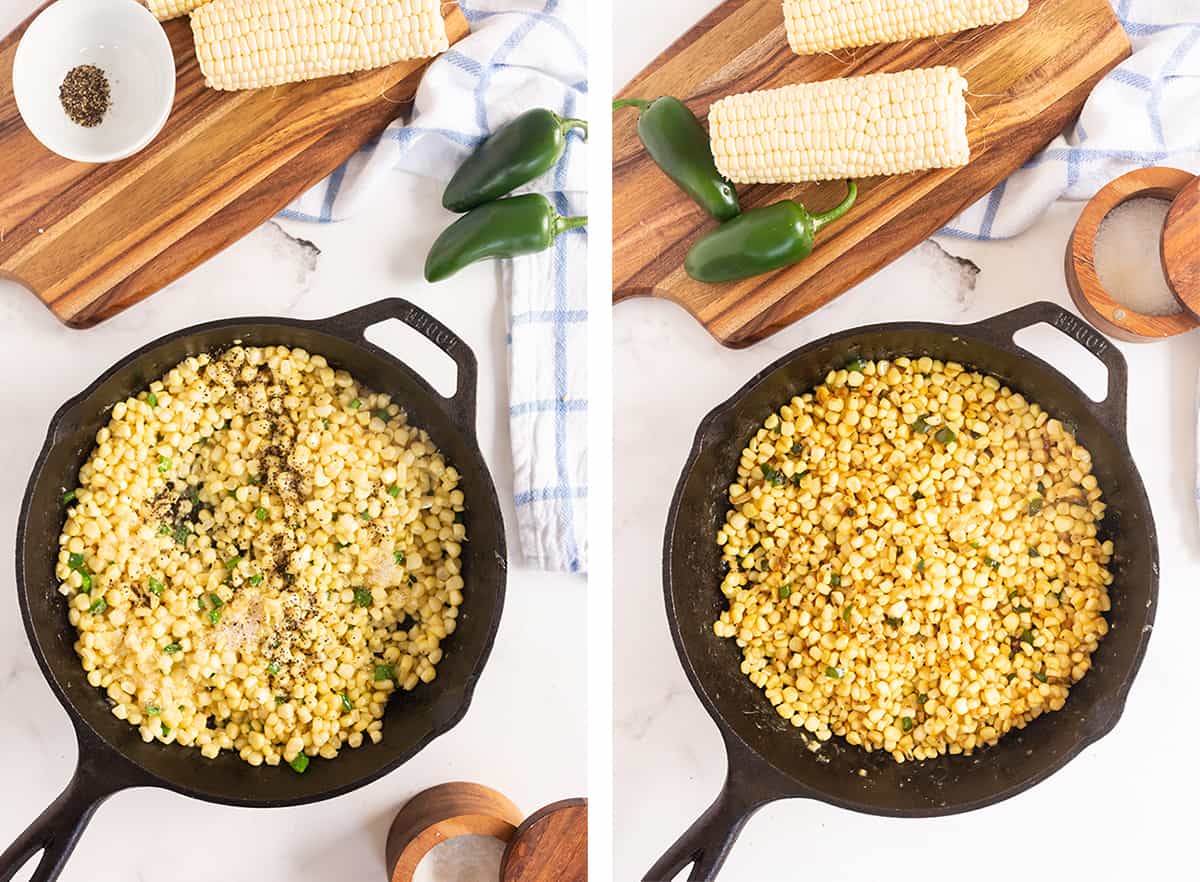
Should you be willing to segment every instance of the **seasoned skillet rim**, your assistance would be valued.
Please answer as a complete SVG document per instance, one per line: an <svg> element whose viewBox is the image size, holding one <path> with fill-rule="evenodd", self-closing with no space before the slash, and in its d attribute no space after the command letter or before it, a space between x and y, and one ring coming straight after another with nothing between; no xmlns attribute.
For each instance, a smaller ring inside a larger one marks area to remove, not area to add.
<svg viewBox="0 0 1200 882"><path fill-rule="evenodd" d="M215 320L164 334L117 361L80 392L64 403L53 415L25 491L17 522L15 561L18 601L27 638L43 675L61 705L66 710L79 739L81 765L90 746L100 749L125 768L112 779L126 782L123 786L157 786L203 801L234 806L271 808L303 805L336 797L370 784L398 768L460 722L469 709L479 679L493 649L502 614L506 591L507 553L505 531L497 530L496 564L499 576L496 588L496 612L488 626L476 666L457 691L462 697L454 712L436 719L427 735L377 769L328 789L301 796L265 799L227 797L179 785L138 763L94 729L84 713L77 709L50 666L33 625L24 576L24 547L33 494L63 422L107 381L133 363L162 346L209 331L237 328L280 327L310 330L351 343L401 373L434 399L448 404L450 400L440 394L422 376L398 358L363 337L356 339L334 325L346 312L320 319L304 320L284 317L252 316ZM503 524L498 494L473 428L469 431L452 418L470 455L483 465L481 476L487 495L470 507ZM474 364L475 356L464 342L460 346ZM99 411L103 414L115 406L115 401Z"/></svg>
<svg viewBox="0 0 1200 882"><path fill-rule="evenodd" d="M684 494L685 487L707 442L712 426L775 372L809 350L850 338L885 332L929 332L970 340L998 349L996 341L986 336L987 326L1008 315L1040 306L1066 312L1056 305L1044 302L1023 307L963 326L930 322L897 322L858 326L812 340L774 360L702 418L672 496L664 535L662 575L666 612L673 643L690 684L718 728L727 747L731 780L748 763L772 772L776 780L744 786L746 804L758 806L780 798L809 798L852 811L885 817L922 818L961 814L1001 802L1041 783L1111 731L1122 717L1127 698L1144 658L1158 606L1159 558L1156 530L1144 484L1129 450L1125 425L1116 430L1099 420L1122 456L1131 464L1132 489L1150 515L1145 528L1150 542L1151 576L1146 624L1138 638L1137 649L1114 694L1113 709L1107 721L1095 727L1038 772L983 797L946 806L892 807L878 806L870 802L836 796L804 783L766 758L742 738L726 720L707 691L683 640L673 596L672 545ZM1076 383L1052 365L1027 350L1022 354L1053 374L1084 402L1091 401ZM1030 326L1046 319L1041 316L1030 319ZM915 761L910 764L919 770L926 761ZM1116 349L1112 350L1124 367L1124 358Z"/></svg>

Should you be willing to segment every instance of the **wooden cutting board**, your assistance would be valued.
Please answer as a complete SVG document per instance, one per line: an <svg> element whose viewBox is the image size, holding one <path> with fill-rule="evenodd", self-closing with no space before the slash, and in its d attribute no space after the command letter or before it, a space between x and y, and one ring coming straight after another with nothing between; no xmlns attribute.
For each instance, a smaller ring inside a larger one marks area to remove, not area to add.
<svg viewBox="0 0 1200 882"><path fill-rule="evenodd" d="M0 150L6 177L0 192L0 275L27 286L65 323L78 329L92 326L152 294L266 221L300 194L326 177L409 107L427 60L404 62L377 70L256 91L219 92L206 88L195 57L190 26L186 17L165 23L177 66L177 92L172 113L163 131L149 147L130 159L101 166L63 160L42 146L23 125L12 94L12 67L16 46L33 16L0 42ZM455 4L443 5L449 41L453 44L469 33L466 19Z"/></svg>
<svg viewBox="0 0 1200 882"><path fill-rule="evenodd" d="M1022 20L957 35L815 56L796 56L788 47L780 0L728 0L666 50L621 92L621 97L679 96L704 121L711 103L725 95L805 81L937 65L956 65L970 82L968 133L974 159L964 168L865 180L855 210L820 234L816 250L806 261L765 276L712 286L691 280L681 267L690 244L716 224L662 175L645 153L636 135L637 111L623 110L615 115L613 138L614 302L644 294L670 299L687 309L723 344L737 349L761 340L822 306L918 244L988 192L1050 142L1077 115L1098 79L1130 54L1130 45L1107 0L1034 0ZM739 186L743 210L793 197L815 211L826 210L844 197L844 183Z"/></svg>

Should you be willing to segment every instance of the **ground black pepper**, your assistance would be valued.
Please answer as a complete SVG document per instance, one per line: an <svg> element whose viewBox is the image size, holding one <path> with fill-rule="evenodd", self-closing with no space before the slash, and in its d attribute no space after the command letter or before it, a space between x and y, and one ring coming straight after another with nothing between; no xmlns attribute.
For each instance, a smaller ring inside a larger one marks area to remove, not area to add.
<svg viewBox="0 0 1200 882"><path fill-rule="evenodd" d="M72 121L83 127L95 127L101 123L110 107L111 97L109 82L103 70L96 65L78 65L68 72L60 87L60 100L65 112Z"/></svg>

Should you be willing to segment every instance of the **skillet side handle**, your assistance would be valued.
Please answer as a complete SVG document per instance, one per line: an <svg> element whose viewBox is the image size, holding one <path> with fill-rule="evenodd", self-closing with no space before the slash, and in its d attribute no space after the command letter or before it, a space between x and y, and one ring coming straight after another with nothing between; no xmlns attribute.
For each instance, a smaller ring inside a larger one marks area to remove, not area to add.
<svg viewBox="0 0 1200 882"><path fill-rule="evenodd" d="M80 760L72 778L65 789L54 801L17 839L0 857L0 882L8 882L39 852L43 853L29 882L54 882L61 874L71 853L95 811L109 797L131 783L107 776L81 752Z"/></svg>
<svg viewBox="0 0 1200 882"><path fill-rule="evenodd" d="M358 338L365 343L365 331L373 325L392 319L397 319L424 336L453 360L457 368L457 383L454 395L446 399L457 422L464 428L474 431L476 416L476 395L478 383L478 367L476 357L468 345L452 331L429 313L403 298L388 298L315 323L344 335Z"/></svg>
<svg viewBox="0 0 1200 882"><path fill-rule="evenodd" d="M1107 372L1107 392L1104 401L1096 403L1083 396L1089 407L1096 411L1106 425L1123 435L1126 429L1128 384L1128 370L1124 356L1104 335L1082 319L1056 304L1044 301L1033 303L996 316L971 326L974 333L1007 350L1025 353L1012 339L1017 332L1040 323L1045 323L1072 339L1105 365Z"/></svg>
<svg viewBox="0 0 1200 882"><path fill-rule="evenodd" d="M692 865L689 882L710 882L716 878L742 828L756 811L771 800L748 798L740 793L731 769L716 800L667 851L645 875L643 882L670 882L685 867Z"/></svg>

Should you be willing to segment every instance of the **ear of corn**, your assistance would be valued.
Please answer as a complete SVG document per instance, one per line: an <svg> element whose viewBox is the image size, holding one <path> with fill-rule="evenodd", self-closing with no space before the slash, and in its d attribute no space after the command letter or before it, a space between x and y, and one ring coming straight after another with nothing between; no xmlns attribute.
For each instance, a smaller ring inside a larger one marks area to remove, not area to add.
<svg viewBox="0 0 1200 882"><path fill-rule="evenodd" d="M1001 23L1019 18L1028 10L1028 0L941 0L934 2L919 0L782 0L789 43L796 53L807 54L956 33L973 28Z"/></svg>
<svg viewBox="0 0 1200 882"><path fill-rule="evenodd" d="M709 134L718 170L734 183L772 183L852 179L966 165L971 154L966 133L966 81L956 68L940 67L792 85L726 97L712 104L709 114Z"/></svg>
<svg viewBox="0 0 1200 882"><path fill-rule="evenodd" d="M206 4L210 0L146 0L146 4L150 11L158 20L163 21L181 16L189 13L200 6Z"/></svg>
<svg viewBox="0 0 1200 882"><path fill-rule="evenodd" d="M376 68L404 60L433 56L449 48L439 0L214 0L194 10L191 20L199 63L210 87L223 90L259 88Z"/></svg>

